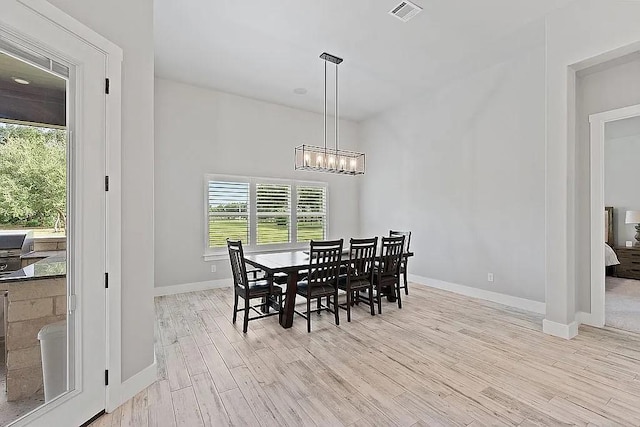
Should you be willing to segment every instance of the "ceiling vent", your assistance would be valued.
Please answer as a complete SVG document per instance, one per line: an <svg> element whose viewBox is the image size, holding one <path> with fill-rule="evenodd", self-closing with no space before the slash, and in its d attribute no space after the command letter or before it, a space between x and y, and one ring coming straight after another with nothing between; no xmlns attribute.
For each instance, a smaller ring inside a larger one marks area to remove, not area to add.
<svg viewBox="0 0 640 427"><path fill-rule="evenodd" d="M422 11L421 7L415 4L408 1L403 1L392 9L389 13L404 22L408 21Z"/></svg>

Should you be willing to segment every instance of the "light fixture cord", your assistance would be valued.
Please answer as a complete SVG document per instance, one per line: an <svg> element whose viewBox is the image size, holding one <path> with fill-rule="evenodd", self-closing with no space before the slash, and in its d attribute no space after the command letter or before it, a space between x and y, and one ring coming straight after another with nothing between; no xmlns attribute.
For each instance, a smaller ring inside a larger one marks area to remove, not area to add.
<svg viewBox="0 0 640 427"><path fill-rule="evenodd" d="M326 158L327 144L327 62L325 58L324 69L324 142L325 156Z"/></svg>
<svg viewBox="0 0 640 427"><path fill-rule="evenodd" d="M338 114L339 116L338 105L338 66L339 66L336 62L335 67L335 143L336 157L337 155L338 147L339 133L338 129L339 125Z"/></svg>

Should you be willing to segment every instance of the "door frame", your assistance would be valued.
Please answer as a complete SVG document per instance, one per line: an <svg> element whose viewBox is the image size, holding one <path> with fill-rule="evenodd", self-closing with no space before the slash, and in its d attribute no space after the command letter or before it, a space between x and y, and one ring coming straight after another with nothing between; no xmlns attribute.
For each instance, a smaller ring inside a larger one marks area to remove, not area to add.
<svg viewBox="0 0 640 427"><path fill-rule="evenodd" d="M605 167L604 162L605 134L606 124L612 122L640 116L640 104L594 114L589 116L590 128L590 173L591 223L591 309L589 314L583 312L582 323L596 327L604 327L605 323L605 248L603 244L604 228L604 179Z"/></svg>
<svg viewBox="0 0 640 427"><path fill-rule="evenodd" d="M105 230L105 265L108 275L108 289L105 285L105 306L106 368L109 372L108 384L105 388L105 396L104 407L107 412L114 410L122 403L121 352L121 71L123 52L121 48L51 4L45 0L14 0L15 2L67 32L80 41L90 46L104 55L105 74L109 80L109 93L104 97L105 107L105 170L109 178L109 186L106 195ZM65 400L65 395L49 404L53 407ZM78 94L83 90L78 87Z"/></svg>

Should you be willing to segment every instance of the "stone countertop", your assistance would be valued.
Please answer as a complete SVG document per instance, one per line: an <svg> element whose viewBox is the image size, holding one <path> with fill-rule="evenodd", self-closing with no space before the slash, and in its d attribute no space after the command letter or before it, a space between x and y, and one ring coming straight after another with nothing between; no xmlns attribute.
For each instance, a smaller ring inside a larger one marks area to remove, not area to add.
<svg viewBox="0 0 640 427"><path fill-rule="evenodd" d="M33 251L25 254L21 256L21 259L46 258L53 256L65 256L66 252L67 251L61 250L59 251Z"/></svg>
<svg viewBox="0 0 640 427"><path fill-rule="evenodd" d="M0 277L0 290L5 288L8 282L15 282L37 280L53 278L66 276L66 252L62 251L61 252L32 264L5 276Z"/></svg>

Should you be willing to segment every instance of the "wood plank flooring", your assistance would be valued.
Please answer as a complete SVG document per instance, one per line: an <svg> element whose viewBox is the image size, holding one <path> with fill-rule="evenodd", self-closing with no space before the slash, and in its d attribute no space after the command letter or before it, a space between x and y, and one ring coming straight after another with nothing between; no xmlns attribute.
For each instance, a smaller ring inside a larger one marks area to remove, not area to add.
<svg viewBox="0 0 640 427"><path fill-rule="evenodd" d="M156 348L159 381L113 412L100 418L92 426L293 426L422 426L429 425L484 426L581 425L585 426L640 425L640 335L613 330L581 327L579 337L568 342L541 333L541 316L417 285L410 285L410 296L403 298L403 310L391 303L384 303L383 314L372 317L362 305L353 311L351 324L346 322L346 314L341 311L341 325L336 327L329 312L312 318L312 334L307 334L304 318L296 317L293 329L283 330L275 317L250 322L247 335L241 333L241 320L234 326L231 322L233 296L229 288L156 298Z"/></svg>

